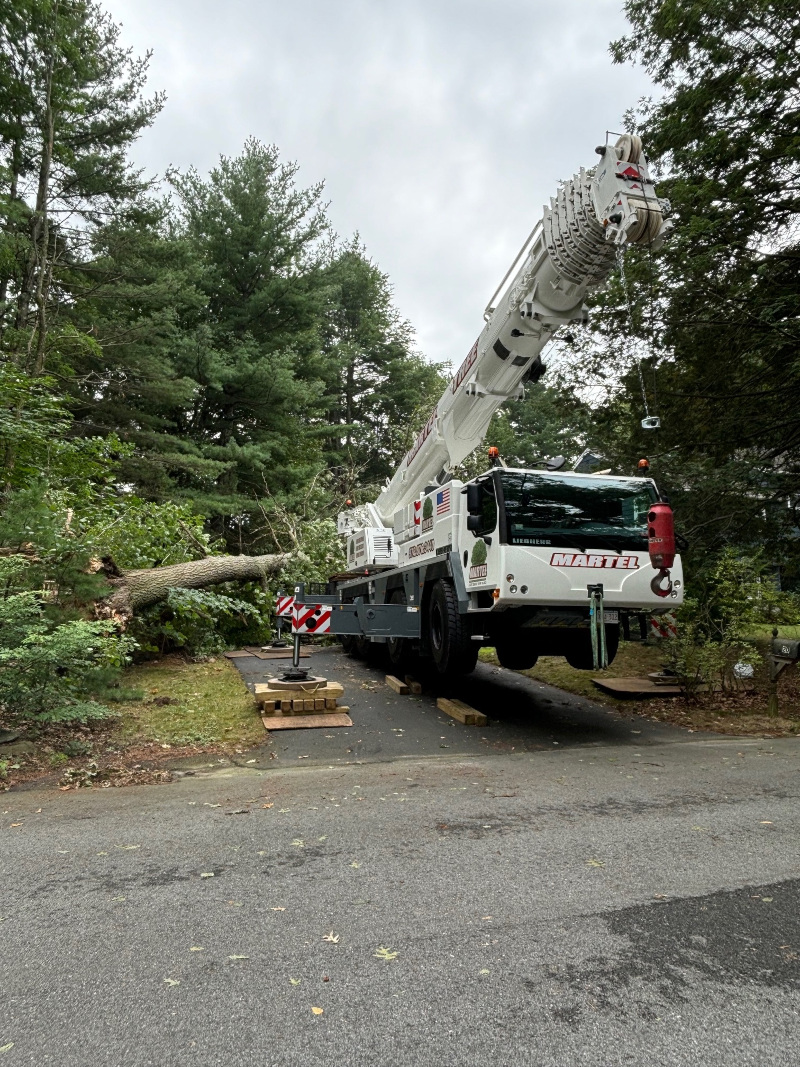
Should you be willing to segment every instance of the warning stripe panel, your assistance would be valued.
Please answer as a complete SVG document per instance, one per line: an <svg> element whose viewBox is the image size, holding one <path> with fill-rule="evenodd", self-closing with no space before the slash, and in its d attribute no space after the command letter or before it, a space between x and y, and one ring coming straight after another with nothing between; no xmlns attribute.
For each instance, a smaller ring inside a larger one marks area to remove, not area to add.
<svg viewBox="0 0 800 1067"><path fill-rule="evenodd" d="M295 603L295 596L279 595L276 598L276 615L283 617L287 617L292 615Z"/></svg>
<svg viewBox="0 0 800 1067"><path fill-rule="evenodd" d="M330 632L332 611L331 606L307 604L299 605L295 604L292 619L292 632L317 634Z"/></svg>

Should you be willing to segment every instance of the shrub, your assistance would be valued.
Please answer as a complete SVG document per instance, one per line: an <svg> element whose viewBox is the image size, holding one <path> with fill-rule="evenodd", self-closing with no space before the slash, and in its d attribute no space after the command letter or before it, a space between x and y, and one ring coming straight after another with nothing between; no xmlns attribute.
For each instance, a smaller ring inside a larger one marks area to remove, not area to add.
<svg viewBox="0 0 800 1067"><path fill-rule="evenodd" d="M0 600L0 702L9 721L50 722L80 722L105 717L109 709L96 699L127 663L134 643L130 637L121 637L115 631L112 623L77 620L54 624L48 620L35 592L20 592Z"/></svg>

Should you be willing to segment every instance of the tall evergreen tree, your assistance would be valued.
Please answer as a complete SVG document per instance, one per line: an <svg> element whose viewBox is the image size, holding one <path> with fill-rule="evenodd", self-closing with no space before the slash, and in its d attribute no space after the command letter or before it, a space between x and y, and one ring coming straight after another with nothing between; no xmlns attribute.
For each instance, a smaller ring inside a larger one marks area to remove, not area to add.
<svg viewBox="0 0 800 1067"><path fill-rule="evenodd" d="M661 252L628 257L625 274L596 299L601 361L623 384L612 403L598 412L599 432L628 466L640 450L655 451L661 480L672 487L681 523L698 551L715 550L724 544L766 544L788 575L797 570L797 482L800 475L800 417L794 398L800 390L800 245L796 242L800 208L800 20L796 5L784 0L664 0L656 5L630 0L625 7L632 28L627 36L611 45L615 61L640 61L663 92L661 96L644 104L636 121L675 212L676 230ZM662 431L649 436L638 428L645 402L662 417ZM642 356L640 373L630 354Z"/></svg>

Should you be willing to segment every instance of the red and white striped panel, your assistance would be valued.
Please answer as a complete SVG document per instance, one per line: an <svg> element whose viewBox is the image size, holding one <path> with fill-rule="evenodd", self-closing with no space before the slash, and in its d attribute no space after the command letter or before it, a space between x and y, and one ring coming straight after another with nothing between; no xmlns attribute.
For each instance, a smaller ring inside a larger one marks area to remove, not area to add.
<svg viewBox="0 0 800 1067"><path fill-rule="evenodd" d="M649 628L650 636L661 639L666 639L677 636L677 626L675 617L671 612L661 616L654 616L649 619Z"/></svg>
<svg viewBox="0 0 800 1067"><path fill-rule="evenodd" d="M276 616L287 617L292 616L295 603L295 597L281 594L276 597Z"/></svg>
<svg viewBox="0 0 800 1067"><path fill-rule="evenodd" d="M332 608L326 605L305 604L301 605L295 604L292 619L292 633L301 633L317 634L330 633Z"/></svg>

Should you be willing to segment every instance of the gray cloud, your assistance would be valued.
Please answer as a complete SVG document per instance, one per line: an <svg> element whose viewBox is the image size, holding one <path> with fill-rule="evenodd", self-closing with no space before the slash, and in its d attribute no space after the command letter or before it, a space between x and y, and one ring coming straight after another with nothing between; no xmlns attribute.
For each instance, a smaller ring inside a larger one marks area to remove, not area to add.
<svg viewBox="0 0 800 1067"><path fill-rule="evenodd" d="M391 277L400 310L417 329L420 348L430 359L460 361L482 327L482 309L560 179L593 162L593 147L650 86L642 71L612 66L607 42L626 31L618 0L428 0L343 0L339 2L266 0L104 0L114 19L124 25L123 40L138 52L154 49L150 87L168 91L166 109L136 147L136 161L155 173L171 165L209 170L221 154L236 154L249 134L278 145L283 159L298 160L303 185L324 179L332 222L342 237L358 230L370 254Z"/></svg>

